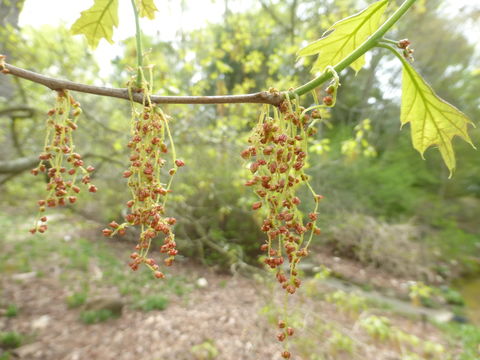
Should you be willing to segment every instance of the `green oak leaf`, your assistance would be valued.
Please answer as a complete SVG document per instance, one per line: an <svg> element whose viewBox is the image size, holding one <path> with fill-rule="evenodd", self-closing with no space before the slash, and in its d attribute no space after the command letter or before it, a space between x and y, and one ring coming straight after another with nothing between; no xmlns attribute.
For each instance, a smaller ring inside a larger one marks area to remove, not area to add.
<svg viewBox="0 0 480 360"><path fill-rule="evenodd" d="M416 71L409 63L404 62L402 76L402 89L401 122L402 126L409 122L411 126L411 135L414 148L419 151L423 159L423 154L429 146L437 145L444 161L450 172L450 178L455 168L456 164L455 156L452 144L452 138L457 135L463 139L474 147L467 130L467 125L472 123L470 119L462 112L436 95L431 87Z"/></svg>
<svg viewBox="0 0 480 360"><path fill-rule="evenodd" d="M95 0L94 5L90 8L82 12L80 16L72 26L71 30L73 34L83 34L87 39L88 44L93 48L97 48L99 41L104 37L108 42L113 43L113 28L118 26L118 0Z"/></svg>
<svg viewBox="0 0 480 360"><path fill-rule="evenodd" d="M319 54L318 58L312 68L312 72L324 72L327 66L334 66L346 57L357 48L375 32L379 26L384 12L388 4L388 0L382 0L375 3L358 13L337 22L330 27L323 35L320 39L312 43L301 49L298 53L299 57L314 55ZM365 57L363 55L350 65L357 73L365 65Z"/></svg>
<svg viewBox="0 0 480 360"><path fill-rule="evenodd" d="M137 5L140 17L146 17L152 21L155 17L155 12L158 11L154 3L154 0L136 0Z"/></svg>

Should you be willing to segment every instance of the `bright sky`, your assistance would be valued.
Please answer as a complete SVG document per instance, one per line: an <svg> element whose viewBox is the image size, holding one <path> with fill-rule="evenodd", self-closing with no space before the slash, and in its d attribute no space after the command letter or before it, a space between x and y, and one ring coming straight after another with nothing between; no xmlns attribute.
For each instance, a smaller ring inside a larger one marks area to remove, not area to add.
<svg viewBox="0 0 480 360"><path fill-rule="evenodd" d="M147 34L157 35L164 40L173 40L178 30L191 30L202 26L207 22L222 18L224 8L222 1L208 0L156 0L157 7L161 10L153 21L142 19L142 31ZM93 0L26 0L24 7L20 15L20 26L29 25L35 27L47 24L56 25L63 23L70 27L79 16L80 12L88 8L93 4ZM122 40L134 35L135 26L130 1L126 0L121 0L119 9L120 19L120 26L114 33L114 42ZM95 53L103 75L107 75L110 71L110 61L116 56L122 54L119 46L110 44L103 39ZM444 4L448 12L457 10L465 5L480 5L480 0L445 0ZM245 8L251 4L251 0L236 0L230 2L229 7L234 11ZM187 4L187 11L181 11L181 2Z"/></svg>
<svg viewBox="0 0 480 360"><path fill-rule="evenodd" d="M175 1L156 0L156 4L163 4L161 11L157 12L155 20L142 19L142 31L147 34L158 35L164 40L173 40L178 29L190 30L200 27L208 21L221 18L223 13L223 7L211 0L203 0L187 1L188 11L181 12L181 1ZM35 27L48 24L56 26L64 22L69 28L79 16L81 11L86 10L93 4L93 0L79 0L75 1L59 0L27 0L20 15L19 26L27 25ZM134 35L135 25L130 0L121 0L119 7L119 20L120 26L114 32L114 43ZM116 56L121 54L121 48L102 39L98 47L94 52L102 70L102 75L107 75L110 69L110 61ZM237 6L243 2L236 0Z"/></svg>
<svg viewBox="0 0 480 360"><path fill-rule="evenodd" d="M168 39L172 37L178 29L183 28L188 30L203 25L206 20L218 18L222 15L223 7L211 0L204 0L186 1L188 8L182 15L181 8L181 1L174 1L156 0L157 5L162 3L161 11L157 12L155 20L151 21L142 19L142 30L151 34L159 31L162 33L162 37ZM93 4L93 0L79 0L75 1L57 0L27 0L20 16L20 25L28 25L37 26L45 24L55 25L63 22L70 26L79 16L81 11L88 9ZM135 28L130 1L126 0L121 0L119 6L120 22L120 26L115 32L114 40L121 40L131 36ZM51 9L56 9L53 11L47 11Z"/></svg>

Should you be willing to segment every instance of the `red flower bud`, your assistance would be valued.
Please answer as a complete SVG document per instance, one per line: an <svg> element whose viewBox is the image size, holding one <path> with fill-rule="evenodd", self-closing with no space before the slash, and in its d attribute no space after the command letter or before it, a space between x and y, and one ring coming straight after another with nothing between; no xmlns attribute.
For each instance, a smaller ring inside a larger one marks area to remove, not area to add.
<svg viewBox="0 0 480 360"><path fill-rule="evenodd" d="M332 96L328 96L330 95L323 97L323 103L328 106L331 106L333 104L333 100Z"/></svg>
<svg viewBox="0 0 480 360"><path fill-rule="evenodd" d="M252 208L253 210L257 210L262 207L262 202L255 202L252 206Z"/></svg>
<svg viewBox="0 0 480 360"><path fill-rule="evenodd" d="M106 229L108 228L104 229L103 228L102 232L104 236L108 237L112 235L113 231L110 229Z"/></svg>
<svg viewBox="0 0 480 360"><path fill-rule="evenodd" d="M165 278L165 276L162 272L158 271L155 271L154 276L159 279L161 279Z"/></svg>

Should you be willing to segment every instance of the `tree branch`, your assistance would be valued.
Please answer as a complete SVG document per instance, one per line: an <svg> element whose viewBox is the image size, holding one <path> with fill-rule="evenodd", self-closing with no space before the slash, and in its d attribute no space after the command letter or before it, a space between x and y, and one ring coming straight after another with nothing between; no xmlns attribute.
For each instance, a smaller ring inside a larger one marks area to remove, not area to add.
<svg viewBox="0 0 480 360"><path fill-rule="evenodd" d="M26 170L32 168L39 163L38 157L23 157L12 160L8 161L0 161L0 174L12 174L19 173Z"/></svg>
<svg viewBox="0 0 480 360"><path fill-rule="evenodd" d="M4 62L5 56L0 54L0 71L5 74L11 74L46 86L53 90L69 90L130 100L129 90L125 88L121 89L101 87L72 82L67 80L61 80L52 78L10 65ZM211 96L159 96L153 95L150 100L154 103L163 104L220 104L243 103L258 103L269 104L277 106L285 99L285 93L275 92L258 92L258 93L239 95ZM376 46L378 42L385 34L407 11L417 0L405 0L400 6L373 34L351 53L332 68L338 73L349 66L361 56L371 49ZM289 97L302 96L330 79L333 75L331 71L325 71L319 76L305 84L293 90L288 92ZM139 103L143 103L143 94L136 92L132 94L132 100Z"/></svg>
<svg viewBox="0 0 480 360"><path fill-rule="evenodd" d="M18 118L29 118L34 116L36 110L27 106L16 106L14 107L6 108L0 110L0 116L8 116Z"/></svg>
<svg viewBox="0 0 480 360"><path fill-rule="evenodd" d="M45 86L53 90L69 90L86 93L123 99L130 100L128 89L124 88L111 88L88 85L74 82L67 80L62 80L53 78L17 67L7 63L3 63L3 70L0 62L0 69L3 73L13 75ZM218 96L165 96L151 95L151 102L159 104L218 104L241 103L261 103L274 105L278 106L284 99L283 94L276 92L259 92L251 94ZM133 100L139 103L143 103L143 95L137 92L132 94Z"/></svg>
<svg viewBox="0 0 480 360"><path fill-rule="evenodd" d="M260 0L261 7L265 10L272 19L276 22L278 26L282 27L285 31L286 32L291 32L291 28L289 26L285 25L285 22L280 19L277 15L277 13L266 4L264 0Z"/></svg>

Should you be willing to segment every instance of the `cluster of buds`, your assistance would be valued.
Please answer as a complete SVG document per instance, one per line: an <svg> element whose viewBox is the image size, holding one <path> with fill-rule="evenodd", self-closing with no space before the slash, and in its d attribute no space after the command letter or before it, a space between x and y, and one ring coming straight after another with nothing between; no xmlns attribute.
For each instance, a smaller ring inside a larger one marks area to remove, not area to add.
<svg viewBox="0 0 480 360"><path fill-rule="evenodd" d="M2 72L4 74L9 74L9 70L6 67L5 61L6 57L5 55L0 55L0 72Z"/></svg>
<svg viewBox="0 0 480 360"><path fill-rule="evenodd" d="M291 327L287 326L286 322L282 320L279 320L277 325L280 330L280 332L277 336L278 341L283 342L284 342L287 337L290 337L294 335L294 329ZM289 359L290 359L291 355L291 354L288 350L284 350L281 354L282 358Z"/></svg>
<svg viewBox="0 0 480 360"><path fill-rule="evenodd" d="M249 168L253 176L244 185L252 187L260 200L252 204L252 210L265 209L265 216L261 229L267 236L266 242L261 246L261 250L266 253L264 263L276 272L276 278L281 285L288 293L293 294L302 283L298 276L297 266L300 260L308 254L308 246L314 234L319 234L320 230L316 225L318 203L322 197L314 193L308 182L308 177L304 171L307 159L307 138L314 133L308 126L313 117L302 113L302 108L286 100L278 109L273 107L273 118L269 114L270 110L267 106L262 113L258 123L249 139L250 146L240 154L244 159L250 161ZM298 207L301 202L300 198L296 195L297 188L305 183L312 192L315 203L315 209L308 214L308 221L304 223L304 217ZM283 264L288 261L289 271L285 272Z"/></svg>
<svg viewBox="0 0 480 360"><path fill-rule="evenodd" d="M32 234L36 232L44 233L47 229L47 217L43 214L48 206L50 208L76 203L77 195L82 190L76 184L79 177L82 184L87 187L89 192L97 192L97 187L91 183L90 173L94 171L93 166L85 166L81 155L74 151L73 133L77 128L77 119L81 112L80 104L66 91L58 91L55 107L49 110L46 125L47 132L44 150L39 156L40 164L30 172L35 176L43 173L47 176L48 182L46 186L47 194L46 198L38 201L39 215L30 231Z"/></svg>
<svg viewBox="0 0 480 360"><path fill-rule="evenodd" d="M260 230L266 234L266 239L259 249L265 253L264 264L275 272L276 279L287 295L294 294L301 285L297 267L302 258L308 255L308 248L314 235L319 235L321 231L317 224L319 202L323 197L315 193L309 182L309 177L304 171L307 165L309 138L317 133L313 125L322 118L320 108L335 106L336 92L339 85L338 78L335 72L332 84L327 88L323 103L306 110L295 101L291 101L287 98L278 108L265 105L257 123L248 140L250 146L241 152L242 158L249 162L248 166L252 176L244 185L252 188L260 200L252 203L252 209L265 215ZM299 208L301 201L297 194L298 187L306 185L312 194L314 209L305 217ZM281 330L276 339L282 343L294 334L294 329L286 325L285 321L279 321L278 326ZM281 354L282 358L290 359L291 353L285 348Z"/></svg>
<svg viewBox="0 0 480 360"><path fill-rule="evenodd" d="M132 199L127 202L129 212L125 217L125 221L122 225L112 221L107 228L102 231L105 236L124 235L128 226L141 226L141 233L135 251L131 255L130 269L136 271L142 263L150 268L156 278L165 278L164 274L155 260L148 255L153 240L158 236L163 236L163 244L159 251L167 256L163 263L167 266L171 266L178 252L172 227L177 223L175 218L165 216L165 205L176 170L185 165L183 161L176 158L175 152L168 124L169 118L157 107L149 101L148 88L144 92L146 103L139 112L132 103L133 124L131 141L127 144L131 151L129 168L123 173L123 177L128 179L128 185L132 194ZM161 176L167 164L166 155L171 152L172 158L172 166L168 171L168 183L162 183ZM167 135L170 141L171 151L165 142Z"/></svg>
<svg viewBox="0 0 480 360"><path fill-rule="evenodd" d="M411 44L411 42L407 39L401 39L403 40L399 40L397 44L397 47L403 50L403 56L408 60L412 62L414 61L413 55L414 51L414 50L409 47Z"/></svg>

